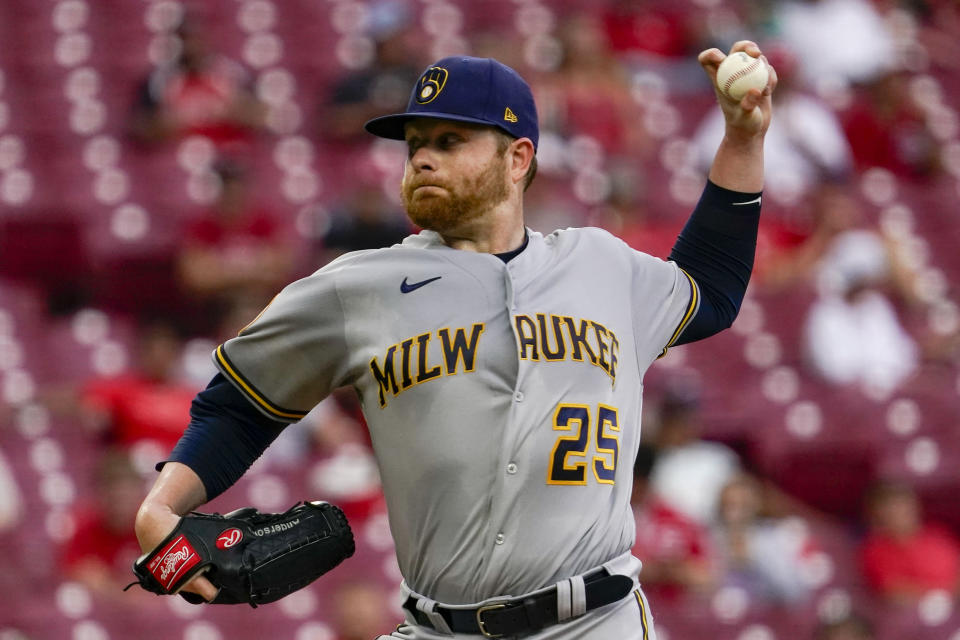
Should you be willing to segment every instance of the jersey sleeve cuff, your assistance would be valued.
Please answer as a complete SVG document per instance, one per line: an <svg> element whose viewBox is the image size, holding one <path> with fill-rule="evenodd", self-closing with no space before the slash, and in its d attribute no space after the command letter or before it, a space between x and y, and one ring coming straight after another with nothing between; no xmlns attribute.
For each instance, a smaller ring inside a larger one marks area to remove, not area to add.
<svg viewBox="0 0 960 640"><path fill-rule="evenodd" d="M670 339L657 358L661 358L666 355L669 348L675 344L695 316L700 305L700 295L699 288L695 280L686 271L681 268L681 272L689 282L690 290L690 300L683 316Z"/></svg>
<svg viewBox="0 0 960 640"><path fill-rule="evenodd" d="M216 349L213 354L214 363L227 379L259 410L271 419L290 423L300 421L308 412L283 407L271 401L250 381L241 373L227 355L222 343Z"/></svg>

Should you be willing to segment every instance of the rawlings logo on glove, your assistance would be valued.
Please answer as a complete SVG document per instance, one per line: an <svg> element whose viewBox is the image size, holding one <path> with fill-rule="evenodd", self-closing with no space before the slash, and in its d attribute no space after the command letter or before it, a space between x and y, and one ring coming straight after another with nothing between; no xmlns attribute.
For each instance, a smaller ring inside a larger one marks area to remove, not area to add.
<svg viewBox="0 0 960 640"><path fill-rule="evenodd" d="M213 604L247 603L252 606L275 601L305 586L353 555L355 548L353 534L343 513L339 508L324 502L303 502L281 514L265 514L248 507L224 515L192 513L182 518L179 524L159 545L136 561L133 568L137 581L144 589L162 595L178 593L187 582L202 571L219 590ZM203 602L198 596L182 593L183 597L194 603Z"/></svg>
<svg viewBox="0 0 960 640"><path fill-rule="evenodd" d="M242 540L243 536L242 532L236 528L232 528L222 533L217 540L217 547L221 549L227 549L232 547Z"/></svg>
<svg viewBox="0 0 960 640"><path fill-rule="evenodd" d="M177 577L200 562L200 557L183 535L177 537L174 541L154 557L147 567L148 571L158 580L163 587L169 590L170 586Z"/></svg>

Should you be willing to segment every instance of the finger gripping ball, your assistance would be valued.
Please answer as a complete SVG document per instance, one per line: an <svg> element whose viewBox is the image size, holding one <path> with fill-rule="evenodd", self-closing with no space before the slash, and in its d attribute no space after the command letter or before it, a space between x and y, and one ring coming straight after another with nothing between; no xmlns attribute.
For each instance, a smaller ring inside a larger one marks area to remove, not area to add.
<svg viewBox="0 0 960 640"><path fill-rule="evenodd" d="M748 91L755 88L761 91L765 88L769 78L769 72L765 61L759 58L754 58L741 50L728 56L722 61L717 70L717 85L724 94L737 101L741 100Z"/></svg>

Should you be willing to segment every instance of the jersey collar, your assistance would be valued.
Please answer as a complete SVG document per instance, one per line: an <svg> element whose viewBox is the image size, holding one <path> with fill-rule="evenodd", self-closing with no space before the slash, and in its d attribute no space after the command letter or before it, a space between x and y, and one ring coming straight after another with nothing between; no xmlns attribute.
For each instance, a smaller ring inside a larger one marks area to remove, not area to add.
<svg viewBox="0 0 960 640"><path fill-rule="evenodd" d="M494 254L472 254L488 256L506 268L516 283L526 282L531 280L552 263L554 256L550 246L555 234L551 234L547 239L540 233L526 227L527 238L526 247L517 255L505 264ZM451 257L461 254L469 254L473 253L451 248L444 243L441 237L437 232L430 230L422 230L418 234L410 235L401 242L403 247L442 251Z"/></svg>

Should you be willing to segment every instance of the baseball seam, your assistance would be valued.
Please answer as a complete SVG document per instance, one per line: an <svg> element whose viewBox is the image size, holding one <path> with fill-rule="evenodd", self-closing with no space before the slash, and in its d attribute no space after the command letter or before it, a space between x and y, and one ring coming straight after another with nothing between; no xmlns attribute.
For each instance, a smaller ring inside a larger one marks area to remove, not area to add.
<svg viewBox="0 0 960 640"><path fill-rule="evenodd" d="M756 70L761 62L761 60L755 58L751 64L739 70L730 76L724 83L724 93L729 94L729 90L733 83L743 77L743 76Z"/></svg>

